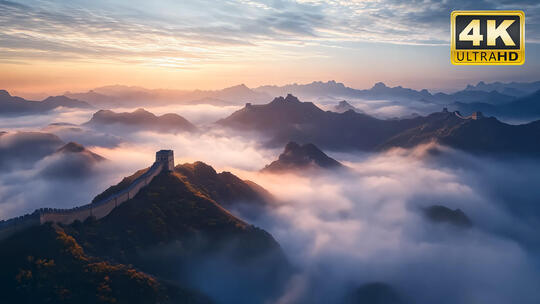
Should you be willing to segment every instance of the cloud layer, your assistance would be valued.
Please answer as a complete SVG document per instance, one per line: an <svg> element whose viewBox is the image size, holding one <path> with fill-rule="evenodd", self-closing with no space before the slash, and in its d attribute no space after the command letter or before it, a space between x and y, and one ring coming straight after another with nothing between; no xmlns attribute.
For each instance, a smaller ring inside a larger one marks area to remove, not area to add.
<svg viewBox="0 0 540 304"><path fill-rule="evenodd" d="M535 234L539 211L537 207L532 211L527 201L538 197L533 185L538 179L534 170L540 169L539 161L525 161L514 163L508 161L480 159L442 147L427 145L411 150L398 149L384 154L357 156L337 155L351 160L347 164L355 170L351 173L310 176L252 174L251 178L273 192L281 202L266 220L256 219L257 223L272 233L301 271L282 303L339 303L351 289L370 282L385 282L395 287L402 296L414 303L506 303L511 302L536 303L540 298L534 287L540 280L537 255L539 238ZM440 203L452 209L461 208L472 220L474 228L466 229L443 223L433 223L425 218L422 208ZM516 172L508 167L526 165L533 169L520 181L529 180L523 184L507 183L508 172ZM520 193L524 200L504 201L493 196L494 189L502 196ZM516 210L527 211L535 220L525 218Z"/></svg>
<svg viewBox="0 0 540 304"><path fill-rule="evenodd" d="M504 1L406 1L322 1L314 0L292 1L185 1L162 1L155 3L144 1L95 1L91 5L84 1L29 1L18 2L0 1L0 52L0 60L14 62L30 59L51 60L73 60L94 61L111 60L124 63L148 64L190 69L204 63L234 62L239 58L253 58L268 55L273 58L292 58L296 56L322 56L321 48L346 47L349 42L384 42L400 44L416 44L441 45L447 44L449 37L448 19L451 11L457 9L524 9L528 17L527 41L538 41L538 22L535 17L540 11L540 4L533 2L508 3ZM311 52L307 53L303 46L309 46Z"/></svg>
<svg viewBox="0 0 540 304"><path fill-rule="evenodd" d="M111 146L107 135L87 129L82 138L93 142L90 150L110 160L93 167L75 179L58 173L74 173L71 169L78 164L55 155L33 159L24 166L14 166L0 176L0 219L15 216L42 207L66 208L87 203L99 192L137 170L148 166L153 162L155 151L164 148L175 149L176 164L200 160L212 165L217 171L228 170L242 178L253 180L268 189L278 201L255 219L234 210L238 215L272 233L298 271L288 284L290 288L275 301L279 303L340 303L349 292L365 283L382 282L389 284L403 297L414 303L538 303L540 299L537 287L540 282L540 238L537 233L540 222L540 209L537 204L540 193L537 184L540 179L540 161L530 159L512 159L482 158L432 144L425 145L410 150L396 149L380 154L328 153L349 167L351 171L310 176L289 174L283 175L262 174L257 171L276 158L281 151L262 148L257 137L246 137L211 128L200 134L160 134L152 132L132 132L121 135L119 144ZM425 218L423 208L433 205L442 205L452 209L462 209L472 222L472 228L457 227L446 223L434 223ZM5 148L1 158L16 160L22 153L8 153L16 142L9 133L0 136L0 147ZM46 121L80 122L85 120L80 113L50 113ZM206 120L209 107L190 107L191 116ZM18 125L16 129L31 129L36 127L35 122L28 118L27 125ZM60 137L70 135L52 128Z"/></svg>

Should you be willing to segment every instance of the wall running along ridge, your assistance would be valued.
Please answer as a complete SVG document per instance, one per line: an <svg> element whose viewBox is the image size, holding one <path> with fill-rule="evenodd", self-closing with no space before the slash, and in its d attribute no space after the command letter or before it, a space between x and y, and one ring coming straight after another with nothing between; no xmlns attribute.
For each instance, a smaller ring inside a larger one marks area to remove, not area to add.
<svg viewBox="0 0 540 304"><path fill-rule="evenodd" d="M146 172L132 182L127 188L100 201L69 209L40 208L33 212L33 213L3 221L0 221L0 240L4 239L17 232L28 228L48 222L53 222L67 225L72 223L77 220L83 221L92 216L98 219L102 218L109 214L112 210L121 204L134 197L141 189L147 185L164 169L168 169L168 164L163 162L156 161Z"/></svg>

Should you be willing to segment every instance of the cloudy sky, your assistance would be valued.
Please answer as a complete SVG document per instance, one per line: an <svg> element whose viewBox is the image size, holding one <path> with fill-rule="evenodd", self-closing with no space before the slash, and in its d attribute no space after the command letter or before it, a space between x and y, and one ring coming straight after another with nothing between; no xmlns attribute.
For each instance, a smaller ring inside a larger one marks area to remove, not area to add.
<svg viewBox="0 0 540 304"><path fill-rule="evenodd" d="M0 1L0 83L4 89L16 92L62 92L66 90L83 90L102 85L113 84L139 85L151 88L200 89L216 89L243 83L251 87L266 84L300 83L334 79L356 88L367 88L377 81L416 88L445 89L458 88L470 82L485 81L532 81L540 79L540 23L538 19L540 5L538 1L503 0L493 1L399 1L395 0L339 1L302 0L298 1L277 0L259 1L242 0L124 1L85 1L79 0L65 1L29 0L25 1ZM451 65L449 56L450 12L457 9L522 9L526 16L526 64L515 67L460 67Z"/></svg>

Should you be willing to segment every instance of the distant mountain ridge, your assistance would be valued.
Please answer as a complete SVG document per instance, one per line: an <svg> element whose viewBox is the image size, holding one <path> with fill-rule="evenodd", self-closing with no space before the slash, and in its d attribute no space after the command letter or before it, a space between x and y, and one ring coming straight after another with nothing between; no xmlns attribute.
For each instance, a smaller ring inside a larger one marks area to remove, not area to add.
<svg viewBox="0 0 540 304"><path fill-rule="evenodd" d="M480 81L475 85L468 85L464 90L483 91L489 92L496 91L503 94L519 97L522 97L531 94L540 90L540 81L530 82L526 83L520 82L515 82L505 83L501 82L485 83L484 81Z"/></svg>
<svg viewBox="0 0 540 304"><path fill-rule="evenodd" d="M92 106L86 102L75 99L72 99L65 96L51 96L41 101L30 101L20 97L12 96L5 90L0 90L0 115L20 115L41 114L60 107L73 108L91 108Z"/></svg>
<svg viewBox="0 0 540 304"><path fill-rule="evenodd" d="M540 121L522 125L511 125L503 123L492 117L485 117L480 113L467 117L446 110L425 116L403 119L382 120L363 114L348 111L344 113L326 112L309 102L301 102L291 94L284 98L280 97L265 105L249 105L225 118L217 122L217 124L240 130L257 130L271 137L270 145L280 145L290 141L311 142L318 146L335 150L353 150L376 151L397 147L412 147L419 144L434 141L456 148L474 153L514 154L540 156Z"/></svg>
<svg viewBox="0 0 540 304"><path fill-rule="evenodd" d="M377 146L385 138L389 138L403 129L416 125L415 120L396 120L388 121L375 118L368 115L349 111L344 113L326 112L310 102L301 102L294 96L289 94L285 97L279 97L264 105L247 105L242 109L235 112L225 119L219 120L217 124L236 129L260 131L271 136L271 146L281 146L290 141L309 142L321 147L339 150L348 149L370 150Z"/></svg>
<svg viewBox="0 0 540 304"><path fill-rule="evenodd" d="M449 106L451 108L466 113L471 113L475 111L480 111L487 114L503 118L516 119L536 119L540 118L540 90L533 92L532 94L517 98L509 103L501 104L494 104L486 102L464 103L457 102Z"/></svg>
<svg viewBox="0 0 540 304"><path fill-rule="evenodd" d="M428 113L433 111L435 106L445 106L465 112L471 104L476 104L484 108L491 106L500 106L510 104L519 99L530 95L540 90L540 81L527 83L520 83L516 82L506 83L497 82L491 83L480 82L475 85L468 85L465 89L452 93L433 93L425 89L417 90L400 86L391 87L381 82L375 83L370 89L355 89L338 82L331 80L326 82L318 81L305 84L290 84L282 86L266 85L251 89L242 84L218 90L185 90L163 89L148 89L141 87L117 85L99 87L89 91L76 93L68 92L53 99L47 98L38 107L32 102L31 106L34 110L43 111L60 106L69 107L84 107L113 108L122 107L133 108L147 106L161 106L175 104L209 104L219 106L236 106L248 103L256 104L270 101L273 96L284 96L292 94L306 100L327 102L332 100L336 101L344 99L353 100L385 100L389 105L409 107L415 112ZM4 113L29 113L33 111L25 103L11 103L3 107ZM502 108L498 111L497 115L509 113L509 117L522 117L519 110ZM6 97L4 93L0 93L0 105ZM493 113L485 111L490 115Z"/></svg>
<svg viewBox="0 0 540 304"><path fill-rule="evenodd" d="M117 85L101 87L85 92L75 93L66 91L65 96L85 101L97 107L134 107L147 105L149 101L156 105L175 104L197 104L230 105L240 105L247 102L256 103L268 102L274 96L284 96L288 94L292 94L303 99L348 98L353 98L373 100L382 99L397 101L404 101L411 100L444 105L456 102L466 103L475 102L484 102L494 104L503 104L532 93L540 89L540 81L529 83L502 83L498 82L487 84L481 81L476 85L469 85L464 89L451 94L443 93L431 93L426 89L416 90L400 86L390 87L381 82L377 82L370 89L355 89L333 80L326 81L315 81L305 84L290 84L282 86L270 85L265 85L250 89L246 85L242 84L218 90L194 90L150 89L139 87Z"/></svg>
<svg viewBox="0 0 540 304"><path fill-rule="evenodd" d="M333 80L327 82L316 81L308 84L296 84L281 86L262 86L254 89L255 91L267 93L274 96L284 96L287 94L292 94L304 99L310 99L331 96L335 98L339 98L343 97L365 99L371 100L375 99L402 100L412 100L440 104L449 104L455 102L473 102L488 101L499 104L513 100L515 96L506 95L496 91L487 91L469 89L450 94L442 93L431 94L427 89L416 90L400 86L390 87L381 82L376 83L371 89L355 89L348 87Z"/></svg>
<svg viewBox="0 0 540 304"><path fill-rule="evenodd" d="M181 116L173 113L170 113L159 116L140 108L132 112L125 112L119 113L109 110L99 110L98 112L94 113L91 119L82 125L98 128L107 128L113 126L122 126L128 128L133 128L143 130L150 130L170 133L179 132L192 132L197 130L197 127Z"/></svg>
<svg viewBox="0 0 540 304"><path fill-rule="evenodd" d="M411 99L415 99L430 98L432 95L426 90L417 91L412 89L404 88L400 86L394 87L387 87L384 83L380 82L376 83L372 88L363 90L350 88L341 83L331 80L327 82L315 81L308 84L294 84L282 86L262 86L254 89L255 91L264 92L273 96L284 96L290 94L304 98L331 96L338 97L350 97L372 99L396 98Z"/></svg>
<svg viewBox="0 0 540 304"><path fill-rule="evenodd" d="M79 93L65 92L66 96L83 100L97 107L134 107L147 105L150 101L155 105L180 104L209 104L222 106L231 105L241 105L247 102L265 102L272 97L264 93L254 91L242 84L218 90L195 90L191 91L183 90L161 89L147 89L140 87L123 86L119 85L96 88L87 92Z"/></svg>

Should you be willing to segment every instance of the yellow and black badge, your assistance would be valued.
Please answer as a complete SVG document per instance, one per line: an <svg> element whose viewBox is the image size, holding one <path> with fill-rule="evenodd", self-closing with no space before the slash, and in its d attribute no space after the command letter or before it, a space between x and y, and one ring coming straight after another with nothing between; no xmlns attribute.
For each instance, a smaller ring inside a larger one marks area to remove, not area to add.
<svg viewBox="0 0 540 304"><path fill-rule="evenodd" d="M524 30L525 16L523 11L453 11L451 14L451 60L454 65L522 65L525 61Z"/></svg>

